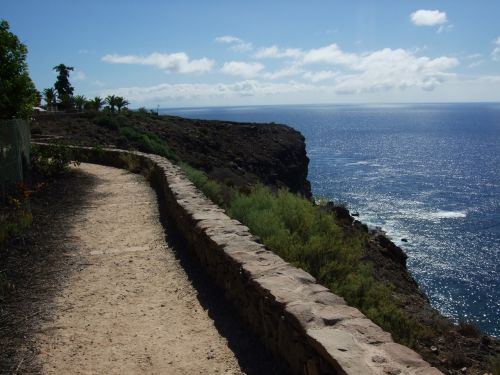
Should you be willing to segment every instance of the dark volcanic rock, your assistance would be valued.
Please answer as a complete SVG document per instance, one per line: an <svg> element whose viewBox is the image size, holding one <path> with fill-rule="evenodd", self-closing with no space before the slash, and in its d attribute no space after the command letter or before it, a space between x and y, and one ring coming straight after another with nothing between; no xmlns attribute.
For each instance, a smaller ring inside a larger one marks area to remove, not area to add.
<svg viewBox="0 0 500 375"><path fill-rule="evenodd" d="M311 190L307 175L309 160L306 155L304 137L297 131L285 125L267 124L248 124L231 122L192 120L176 117L165 117L169 124L158 130L160 135L165 139L180 158L197 168L203 169L212 177L230 184L239 185L243 182L253 185L260 182L270 186L285 187L295 193L299 193L307 198L311 198Z"/></svg>
<svg viewBox="0 0 500 375"><path fill-rule="evenodd" d="M89 146L99 145L142 150L139 140L127 139L120 132L120 128L132 127L138 130L153 133L167 143L169 147L183 161L208 173L210 177L227 184L243 188L262 183L270 186L287 188L292 192L311 198L311 188L307 177L309 160L306 154L304 138L301 133L286 125L241 123L221 121L193 120L171 116L154 116L130 113L123 115L117 115L113 120L113 126L103 126L98 123L108 124L96 119L96 114L51 114L39 115L36 119L34 125L41 136L59 136L58 140L64 143Z"/></svg>
<svg viewBox="0 0 500 375"><path fill-rule="evenodd" d="M341 220L344 224L349 226L353 224L354 220L353 216L351 214L348 209L342 206L335 205L333 202L327 202L325 208L328 212L334 213L337 218L337 219Z"/></svg>
<svg viewBox="0 0 500 375"><path fill-rule="evenodd" d="M406 269L406 264L407 256L400 247L397 246L386 236L382 234L378 234L378 235L374 237L372 241L378 243L379 247L382 254L387 257L398 263Z"/></svg>

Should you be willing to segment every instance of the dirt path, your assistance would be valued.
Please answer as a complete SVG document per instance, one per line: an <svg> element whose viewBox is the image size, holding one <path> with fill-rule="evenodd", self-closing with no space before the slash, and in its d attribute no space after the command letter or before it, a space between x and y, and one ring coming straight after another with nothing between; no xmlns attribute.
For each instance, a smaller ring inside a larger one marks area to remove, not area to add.
<svg viewBox="0 0 500 375"><path fill-rule="evenodd" d="M78 259L78 266L60 291L54 296L52 318L42 322L34 338L43 373L50 374L201 374L214 373L236 374L243 373L234 354L229 348L226 339L220 335L208 313L200 303L196 292L174 254L168 247L160 220L154 192L141 177L118 169L89 164L81 164L82 171L95 177L97 182L80 211L65 213L67 222L72 224L65 240L66 256Z"/></svg>

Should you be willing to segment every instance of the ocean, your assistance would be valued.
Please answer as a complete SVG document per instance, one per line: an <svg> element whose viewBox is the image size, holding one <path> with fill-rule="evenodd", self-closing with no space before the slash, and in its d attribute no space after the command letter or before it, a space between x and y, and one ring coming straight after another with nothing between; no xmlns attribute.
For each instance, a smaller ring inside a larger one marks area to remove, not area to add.
<svg viewBox="0 0 500 375"><path fill-rule="evenodd" d="M272 122L290 125L305 135L307 152L310 159L309 176L314 196L344 203L366 224L380 228L407 253L409 269L434 306L444 314L455 319L475 322L487 335L500 336L500 104L468 104L333 105L265 106L192 108L163 109L161 113L193 118L227 120L247 122Z"/></svg>

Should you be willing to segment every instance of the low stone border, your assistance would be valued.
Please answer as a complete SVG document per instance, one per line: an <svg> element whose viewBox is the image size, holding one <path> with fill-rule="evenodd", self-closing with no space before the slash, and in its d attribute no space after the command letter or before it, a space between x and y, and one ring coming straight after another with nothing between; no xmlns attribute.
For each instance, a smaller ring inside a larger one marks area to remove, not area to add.
<svg viewBox="0 0 500 375"><path fill-rule="evenodd" d="M415 351L393 342L390 334L384 331L355 308L346 305L344 300L316 282L310 274L292 266L260 244L244 225L228 217L223 210L206 198L187 178L181 170L166 159L155 155L112 149L96 149L75 147L75 159L129 169L135 171L146 171L163 199L169 219L186 241L188 249L194 253L217 284L224 289L227 297L236 307L269 349L288 362L291 370L297 374L357 374L420 374L433 375L442 373L425 362Z"/></svg>

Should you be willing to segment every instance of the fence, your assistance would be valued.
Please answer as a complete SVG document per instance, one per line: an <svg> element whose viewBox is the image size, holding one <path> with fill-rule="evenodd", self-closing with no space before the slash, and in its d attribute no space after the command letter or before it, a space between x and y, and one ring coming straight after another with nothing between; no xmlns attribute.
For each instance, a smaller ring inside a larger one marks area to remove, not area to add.
<svg viewBox="0 0 500 375"><path fill-rule="evenodd" d="M18 181L24 181L29 166L30 156L30 130L28 121L15 119L13 120L0 121L0 201L4 201L9 188Z"/></svg>

